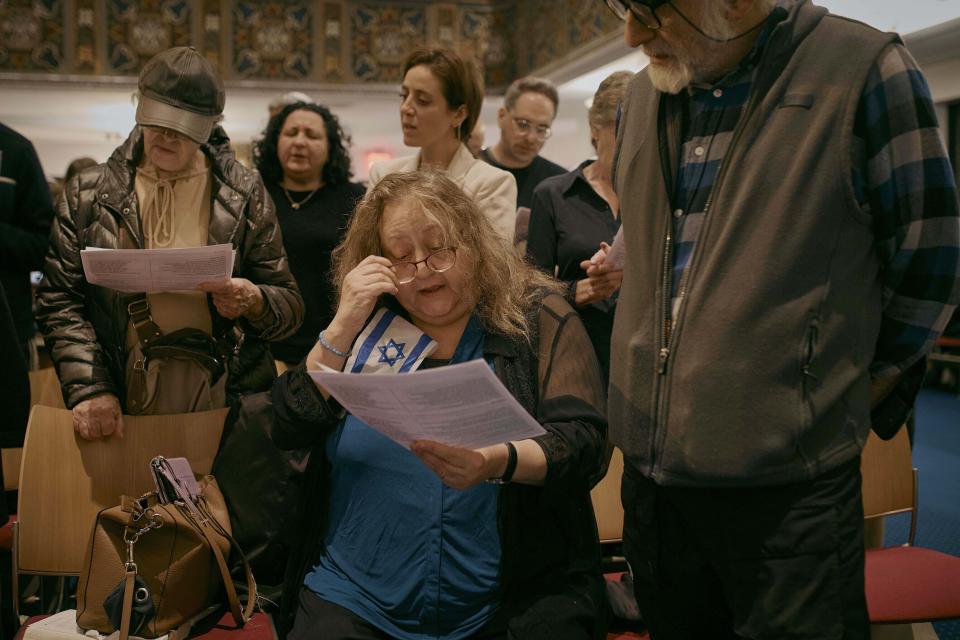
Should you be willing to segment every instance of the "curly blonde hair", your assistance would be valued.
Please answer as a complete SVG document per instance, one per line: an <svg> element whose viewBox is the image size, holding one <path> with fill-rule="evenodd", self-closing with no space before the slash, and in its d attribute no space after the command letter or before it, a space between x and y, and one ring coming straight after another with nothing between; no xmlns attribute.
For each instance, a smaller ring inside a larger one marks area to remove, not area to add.
<svg viewBox="0 0 960 640"><path fill-rule="evenodd" d="M458 248L457 261L467 260L476 313L486 329L508 336L529 339L528 313L534 304L547 293L561 292L560 283L523 261L496 231L471 197L466 194L442 172L424 169L414 172L390 174L381 180L358 204L343 242L334 251L332 257L332 277L334 286L339 290L346 275L369 255L383 255L380 232L384 212L388 206L401 202L412 204L429 220L436 223L442 231L445 245Z"/></svg>

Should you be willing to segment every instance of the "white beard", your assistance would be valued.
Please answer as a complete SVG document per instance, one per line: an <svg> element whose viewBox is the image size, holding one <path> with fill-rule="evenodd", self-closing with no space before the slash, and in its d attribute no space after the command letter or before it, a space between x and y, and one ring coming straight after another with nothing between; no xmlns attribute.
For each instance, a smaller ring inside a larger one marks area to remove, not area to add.
<svg viewBox="0 0 960 640"><path fill-rule="evenodd" d="M671 47L669 51L673 57L667 66L648 64L648 73L654 87L664 93L676 94L696 81L702 81L712 76L715 51L721 46L697 36L696 40L689 40L685 43L686 49ZM718 2L708 3L702 19L704 31L720 39L734 37L733 27L724 19L722 3Z"/></svg>
<svg viewBox="0 0 960 640"><path fill-rule="evenodd" d="M654 87L661 92L672 94L676 94L691 84L694 78L693 71L689 65L685 63L674 61L670 65L665 66L650 64L647 68L649 76Z"/></svg>

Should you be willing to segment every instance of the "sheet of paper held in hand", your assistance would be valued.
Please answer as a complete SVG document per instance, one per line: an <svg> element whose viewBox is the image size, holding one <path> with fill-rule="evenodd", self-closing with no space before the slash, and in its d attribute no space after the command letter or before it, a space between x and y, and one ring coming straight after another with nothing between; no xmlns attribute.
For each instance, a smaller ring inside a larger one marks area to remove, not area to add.
<svg viewBox="0 0 960 640"><path fill-rule="evenodd" d="M154 292L192 290L201 283L229 279L233 272L234 252L230 243L193 248L117 250L111 249L90 248L81 251L81 258L86 278L89 283L124 292Z"/></svg>
<svg viewBox="0 0 960 640"><path fill-rule="evenodd" d="M623 270L625 266L625 260L626 256L625 247L625 242L623 238L623 228L618 229L606 258L606 263L610 266L612 270Z"/></svg>
<svg viewBox="0 0 960 640"><path fill-rule="evenodd" d="M383 434L406 447L414 440L431 440L450 445L473 449L544 434L545 430L519 403L501 383L484 360L474 360L469 362L398 375L369 375L345 373L326 368L309 372L312 378L320 384L349 412Z"/></svg>

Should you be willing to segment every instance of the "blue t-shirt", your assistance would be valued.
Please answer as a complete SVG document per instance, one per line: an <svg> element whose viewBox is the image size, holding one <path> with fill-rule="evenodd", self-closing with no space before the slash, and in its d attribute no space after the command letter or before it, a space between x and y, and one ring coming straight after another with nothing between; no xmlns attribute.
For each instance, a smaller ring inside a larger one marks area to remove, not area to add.
<svg viewBox="0 0 960 640"><path fill-rule="evenodd" d="M332 465L329 522L321 561L307 574L304 585L323 599L346 608L387 633L402 640L434 638L454 640L474 635L495 615L499 602L500 540L497 523L498 485L482 484L463 492L447 487L413 453L349 415L327 441L326 453ZM450 363L482 358L484 334L477 319L472 317Z"/></svg>

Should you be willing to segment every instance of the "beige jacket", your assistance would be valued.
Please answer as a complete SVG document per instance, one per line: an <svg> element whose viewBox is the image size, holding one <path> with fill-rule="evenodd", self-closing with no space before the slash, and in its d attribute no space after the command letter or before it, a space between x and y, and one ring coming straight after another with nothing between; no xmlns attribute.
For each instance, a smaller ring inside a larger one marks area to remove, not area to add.
<svg viewBox="0 0 960 640"><path fill-rule="evenodd" d="M475 199L482 213L486 215L496 230L512 245L515 231L517 189L515 180L510 173L492 166L484 161L475 159L466 147L461 144L445 172L466 193ZM420 151L417 154L375 164L371 167L369 175L369 188L375 186L384 176L394 173L416 171L420 165Z"/></svg>

